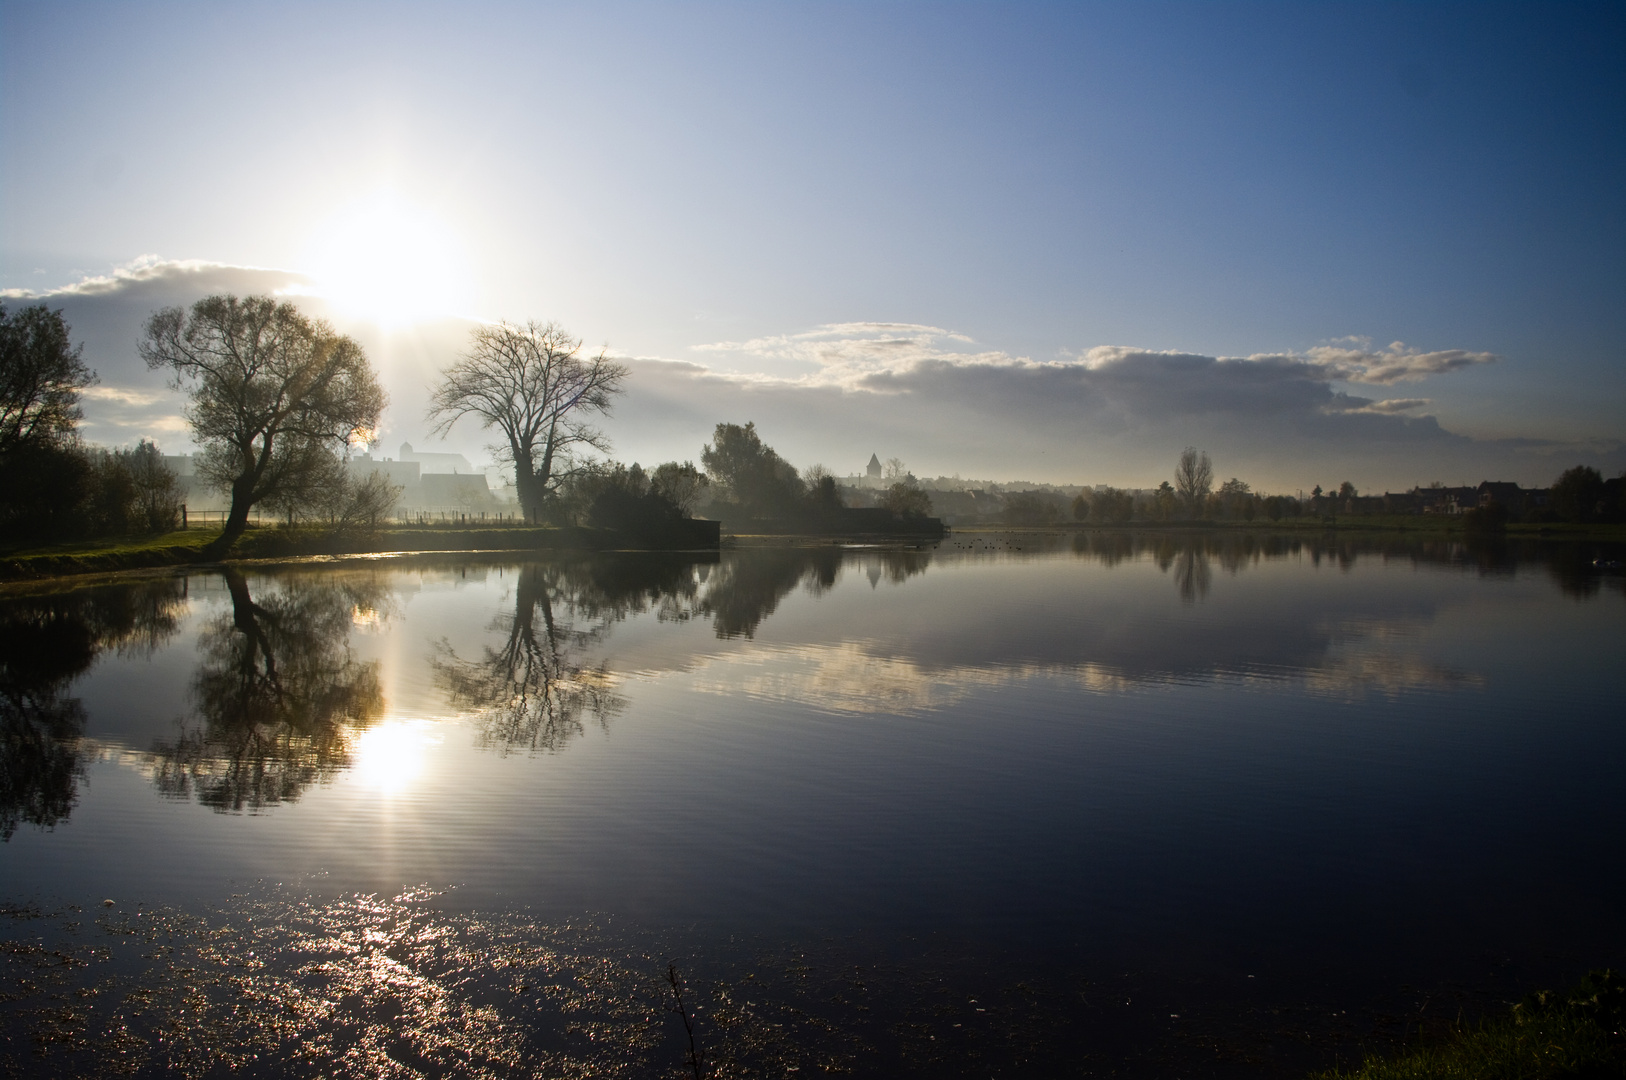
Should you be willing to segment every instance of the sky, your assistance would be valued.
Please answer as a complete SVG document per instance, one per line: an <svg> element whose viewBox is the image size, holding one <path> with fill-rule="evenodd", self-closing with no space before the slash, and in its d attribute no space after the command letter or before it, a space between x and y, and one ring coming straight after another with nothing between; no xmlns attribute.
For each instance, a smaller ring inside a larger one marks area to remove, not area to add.
<svg viewBox="0 0 1626 1080"><path fill-rule="evenodd" d="M189 447L179 398L135 356L147 315L221 291L281 294L363 342L391 394L379 450L453 448L481 460L491 433L459 425L442 445L427 439L426 389L482 321L552 321L629 365L628 390L604 424L622 461L696 460L717 421L750 422L793 464L859 472L871 453L902 458L917 475L1155 487L1187 444L1209 451L1217 474L1285 493L1349 479L1364 491L1501 478L1535 486L1584 461L1612 475L1626 468L1626 5L1388 4L77 4L0 2L0 290L8 307L40 301L64 311L101 381L85 398L87 440Z"/></svg>

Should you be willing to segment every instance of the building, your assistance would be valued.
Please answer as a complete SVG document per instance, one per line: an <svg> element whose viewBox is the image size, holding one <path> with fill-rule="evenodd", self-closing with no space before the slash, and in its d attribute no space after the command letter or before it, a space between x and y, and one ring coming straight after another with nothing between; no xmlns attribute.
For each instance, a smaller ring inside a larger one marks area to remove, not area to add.
<svg viewBox="0 0 1626 1080"><path fill-rule="evenodd" d="M352 458L347 464L352 481L361 482L374 473L382 473L389 483L405 488L410 488L418 484L420 476L420 464L413 461L394 461L388 458L374 460L370 453L361 453Z"/></svg>
<svg viewBox="0 0 1626 1080"><path fill-rule="evenodd" d="M469 475L477 472L473 465L462 455L457 453L415 452L410 443L403 442L400 451L400 461L418 463L420 475L431 474L454 474Z"/></svg>
<svg viewBox="0 0 1626 1080"><path fill-rule="evenodd" d="M866 475L869 479L878 480L882 477L883 471L882 465L878 458L877 454L873 453L866 468Z"/></svg>

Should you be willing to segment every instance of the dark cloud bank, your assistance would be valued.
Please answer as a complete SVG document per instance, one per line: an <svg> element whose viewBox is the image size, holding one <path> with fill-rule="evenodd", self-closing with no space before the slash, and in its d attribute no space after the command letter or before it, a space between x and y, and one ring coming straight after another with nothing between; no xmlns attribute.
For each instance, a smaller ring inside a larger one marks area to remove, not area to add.
<svg viewBox="0 0 1626 1080"><path fill-rule="evenodd" d="M1241 476L1263 489L1289 491L1351 479L1364 489L1401 488L1435 479L1452 483L1492 478L1544 485L1564 468L1583 460L1616 473L1626 462L1620 441L1581 445L1555 440L1477 440L1445 430L1428 411L1428 398L1393 393L1400 386L1494 361L1489 355L1456 350L1423 352L1350 340L1291 355L1228 358L1102 346L1063 361L1039 362L975 349L962 335L910 324L849 324L781 337L697 347L698 360L727 357L737 369L756 357L802 374L775 378L729 375L699 362L630 357L629 390L607 427L623 460L695 459L717 420L752 421L795 464L823 463L839 473L858 471L872 452L905 458L917 472L983 478L1151 485L1164 478L1183 445L1208 448L1220 477ZM284 294L316 316L332 316L302 276L282 271L148 260L110 275L36 297L13 292L4 298L8 307L40 300L63 310L102 382L85 401L87 438L112 445L151 436L168 448L185 444L179 398L136 357L136 340L150 312L217 292ZM382 436L384 454L404 441L424 443L426 385L463 345L470 323L448 319L392 335L334 319L368 348L392 397ZM454 431L450 444L478 457L486 435L472 428Z"/></svg>

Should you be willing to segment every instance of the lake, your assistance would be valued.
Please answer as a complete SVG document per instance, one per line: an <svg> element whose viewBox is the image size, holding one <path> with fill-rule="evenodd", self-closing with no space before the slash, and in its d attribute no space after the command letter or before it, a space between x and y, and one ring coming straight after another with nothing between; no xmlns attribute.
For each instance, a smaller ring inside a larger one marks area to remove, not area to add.
<svg viewBox="0 0 1626 1080"><path fill-rule="evenodd" d="M435 556L246 567L0 594L0 695L7 757L0 803L5 1068L21 1073L694 1076L686 1019L710 1075L1301 1076L1626 958L1626 587L1596 545L1106 531L959 533L921 548L760 547L713 555Z"/></svg>

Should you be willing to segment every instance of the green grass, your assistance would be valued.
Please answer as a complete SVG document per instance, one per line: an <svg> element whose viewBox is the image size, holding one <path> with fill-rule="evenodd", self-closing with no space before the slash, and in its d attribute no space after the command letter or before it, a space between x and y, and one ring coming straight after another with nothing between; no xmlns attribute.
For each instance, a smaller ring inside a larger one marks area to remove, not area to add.
<svg viewBox="0 0 1626 1080"><path fill-rule="evenodd" d="M85 541L13 550L0 556L0 579L22 579L175 566L197 561L203 547L219 533L218 529L192 529L148 536Z"/></svg>
<svg viewBox="0 0 1626 1080"><path fill-rule="evenodd" d="M1626 1077L1626 979L1611 971L1595 971L1567 994L1536 993L1505 1014L1457 1028L1441 1041L1414 1049L1392 1059L1368 1059L1361 1067L1349 1070L1338 1069L1318 1074L1317 1080L1553 1080L1559 1078Z"/></svg>
<svg viewBox="0 0 1626 1080"><path fill-rule="evenodd" d="M336 533L327 527L314 525L250 527L227 554L226 560L280 559L409 551L448 552L491 550L517 551L607 548L630 542L626 537L608 530L577 527L437 523L383 526L371 533ZM183 566L201 561L203 548L220 533L220 527L201 527L148 537L110 538L11 550L0 554L0 581L23 581L66 576Z"/></svg>

